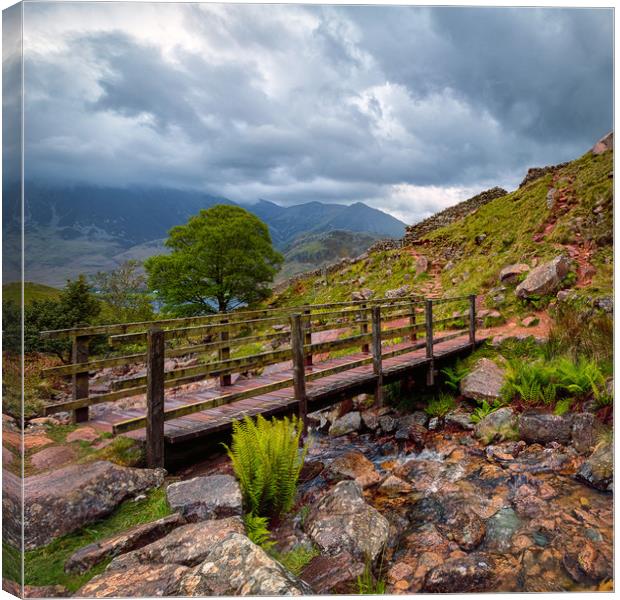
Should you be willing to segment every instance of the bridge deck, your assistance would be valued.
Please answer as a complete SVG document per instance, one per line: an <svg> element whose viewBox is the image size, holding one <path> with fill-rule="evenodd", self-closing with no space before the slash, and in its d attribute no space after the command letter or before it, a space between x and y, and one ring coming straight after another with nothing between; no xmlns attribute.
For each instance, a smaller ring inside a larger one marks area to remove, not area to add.
<svg viewBox="0 0 620 600"><path fill-rule="evenodd" d="M247 415L254 416L261 414L268 416L295 410L297 402L291 387L241 400L182 417L166 421L164 428L165 441L170 444L179 443L230 429L232 421ZM308 398L308 410L313 411L325 404L342 398L347 392L358 393L372 388L375 381L372 364L360 366L306 383ZM236 380L231 386L222 387L218 386L197 392L178 393L172 397L168 394L164 404L166 409L176 408L191 403L214 398L230 392L250 390L267 384L290 379L293 375L290 364L283 364L280 370L249 379ZM400 355L383 359L383 373L385 381L395 380L407 372L428 365L425 348L420 348ZM434 359L436 363L444 359L472 348L466 335L441 342L442 333L435 337ZM107 413L105 418L94 418L89 422L101 430L111 431L114 424L127 419L144 416L145 410L119 410ZM307 368L308 373L314 372L366 358L370 355L359 352L345 357L325 360ZM145 430L141 429L126 434L139 439L145 439ZM387 351L405 348L411 344L406 342L383 349ZM484 337L476 341L483 342Z"/></svg>

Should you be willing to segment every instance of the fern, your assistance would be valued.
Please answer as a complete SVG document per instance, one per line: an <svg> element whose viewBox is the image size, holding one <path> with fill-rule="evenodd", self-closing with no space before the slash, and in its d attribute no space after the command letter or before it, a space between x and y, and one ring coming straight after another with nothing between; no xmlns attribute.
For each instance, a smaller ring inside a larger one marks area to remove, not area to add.
<svg viewBox="0 0 620 600"><path fill-rule="evenodd" d="M245 509L250 513L257 515L278 515L289 511L293 507L299 474L304 463L308 448L306 443L300 451L299 446L303 428L300 420L296 417L266 420L260 414L255 421L247 416L241 421L234 421L231 447L225 446L241 488Z"/></svg>
<svg viewBox="0 0 620 600"><path fill-rule="evenodd" d="M243 517L248 538L266 551L269 552L276 542L272 539L271 534L268 528L268 521L267 517L260 517L250 513Z"/></svg>
<svg viewBox="0 0 620 600"><path fill-rule="evenodd" d="M464 366L460 360L457 360L455 367L448 367L441 370L441 372L445 377L444 385L455 391L459 390L461 380L468 375L469 369Z"/></svg>
<svg viewBox="0 0 620 600"><path fill-rule="evenodd" d="M575 362L567 358L563 357L556 361L556 369L558 381L558 386L565 390L572 395L579 398L585 397L591 394L596 398L600 396L604 387L605 380L601 370L593 360L589 360L582 357Z"/></svg>
<svg viewBox="0 0 620 600"><path fill-rule="evenodd" d="M284 553L280 553L272 552L273 557L292 573L297 576L300 576L305 567L312 559L320 554L320 553L314 546L309 548L302 545L297 545L291 551Z"/></svg>
<svg viewBox="0 0 620 600"><path fill-rule="evenodd" d="M572 403L572 399L568 398L563 398L557 402L554 410L554 414L561 416L565 414L570 410Z"/></svg>

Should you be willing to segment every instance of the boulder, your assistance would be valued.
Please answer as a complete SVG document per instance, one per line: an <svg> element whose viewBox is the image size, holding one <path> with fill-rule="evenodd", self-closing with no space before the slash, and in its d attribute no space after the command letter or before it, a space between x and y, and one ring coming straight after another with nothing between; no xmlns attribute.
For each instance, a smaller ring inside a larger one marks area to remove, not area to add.
<svg viewBox="0 0 620 600"><path fill-rule="evenodd" d="M384 415L379 418L379 425L381 429L384 433L390 433L396 430L398 426L398 420L390 415Z"/></svg>
<svg viewBox="0 0 620 600"><path fill-rule="evenodd" d="M517 425L517 418L512 409L508 407L502 407L485 416L475 427L475 433L476 437L483 440L488 444L497 437L506 437L506 434L516 429Z"/></svg>
<svg viewBox="0 0 620 600"><path fill-rule="evenodd" d="M188 568L177 564L160 564L154 565L147 564L143 565L136 565L129 571L106 571L90 580L75 593L74 597L90 598L111 597L160 597L175 596L179 594L179 586L183 577L189 570Z"/></svg>
<svg viewBox="0 0 620 600"><path fill-rule="evenodd" d="M415 265L416 274L420 275L419 274L427 272L429 268L429 262L426 256L421 255L417 259Z"/></svg>
<svg viewBox="0 0 620 600"><path fill-rule="evenodd" d="M129 552L149 544L166 535L173 529L184 524L184 519L179 513L174 514L152 522L136 526L99 542L95 542L77 550L65 563L65 571L69 573L84 573L104 560Z"/></svg>
<svg viewBox="0 0 620 600"><path fill-rule="evenodd" d="M218 474L209 476L202 476L169 485L167 489L167 497L170 507L174 510L180 512L189 521L197 521L238 515L242 515L242 496L238 482L232 475Z"/></svg>
<svg viewBox="0 0 620 600"><path fill-rule="evenodd" d="M545 444L554 441L564 444L570 443L572 431L571 417L545 413L527 412L522 414L519 420L519 434L522 439L529 443L536 443Z"/></svg>
<svg viewBox="0 0 620 600"><path fill-rule="evenodd" d="M385 298L392 299L398 298L405 297L410 294L411 286L406 284L398 288L388 290L384 293Z"/></svg>
<svg viewBox="0 0 620 600"><path fill-rule="evenodd" d="M512 264L505 267L500 271L499 278L501 282L508 283L516 283L520 276L530 270L530 268L527 264L521 263L515 263L517 264Z"/></svg>
<svg viewBox="0 0 620 600"><path fill-rule="evenodd" d="M480 401L484 400L491 401L501 398L501 389L504 382L504 370L491 360L486 358L481 358L476 364L473 370L460 381L460 390L462 395L468 398Z"/></svg>
<svg viewBox="0 0 620 600"><path fill-rule="evenodd" d="M351 297L352 301L361 301L368 300L374 296L374 291L368 288L362 288L361 290L352 292Z"/></svg>
<svg viewBox="0 0 620 600"><path fill-rule="evenodd" d="M598 445L592 454L582 465L577 473L577 478L595 488L604 491L611 491L613 488L613 441L606 441Z"/></svg>
<svg viewBox="0 0 620 600"><path fill-rule="evenodd" d="M560 286L562 281L570 271L571 262L567 257L560 255L549 262L539 266L531 271L525 280L518 285L515 291L518 298L526 298L534 296L542 296L548 294L555 293Z"/></svg>
<svg viewBox="0 0 620 600"><path fill-rule="evenodd" d="M475 553L462 557L452 558L428 572L423 587L423 591L434 593L453 593L482 592L491 590L495 581L493 561L488 555Z"/></svg>
<svg viewBox="0 0 620 600"><path fill-rule="evenodd" d="M52 446L39 451L30 457L30 462L33 467L39 470L44 470L62 466L76 459L77 458L77 454L74 448L70 446Z"/></svg>
<svg viewBox="0 0 620 600"><path fill-rule="evenodd" d="M474 425L471 421L471 413L461 408L455 410L450 412L445 416L444 420L445 426L452 425L458 427L465 430L474 430Z"/></svg>
<svg viewBox="0 0 620 600"><path fill-rule="evenodd" d="M358 431L361 427L361 416L359 411L352 411L335 420L332 424L329 430L329 436L333 437L337 437Z"/></svg>
<svg viewBox="0 0 620 600"><path fill-rule="evenodd" d="M164 537L148 545L117 557L108 565L108 570L131 570L136 565L149 563L156 564L174 563L187 566L196 566L205 560L210 551L217 543L233 533L244 534L245 530L243 523L239 517L230 517L224 519L205 521L185 525L177 528Z"/></svg>
<svg viewBox="0 0 620 600"><path fill-rule="evenodd" d="M342 481L326 494L311 510L305 522L306 532L323 553L335 556L345 551L362 561L368 560L372 562L377 558L387 541L389 533L389 522L376 509L366 503L363 497L361 487L353 481Z"/></svg>
<svg viewBox="0 0 620 600"><path fill-rule="evenodd" d="M85 426L86 427L81 427L69 433L66 437L67 442L79 441L83 441L92 442L100 438L100 434L96 430L91 427Z"/></svg>
<svg viewBox="0 0 620 600"><path fill-rule="evenodd" d="M612 131L596 142L592 149L592 154L597 155L601 154L609 150L613 149L613 131Z"/></svg>
<svg viewBox="0 0 620 600"><path fill-rule="evenodd" d="M357 577L361 576L365 567L363 562L356 559L347 552L343 552L334 557L322 556L317 556L312 559L304 569L300 575L301 579L309 584L313 589L315 594L328 594L331 592L339 593L340 587L357 580ZM345 588L343 592L350 591Z"/></svg>
<svg viewBox="0 0 620 600"><path fill-rule="evenodd" d="M369 487L378 483L382 478L375 468L374 464L364 456L361 452L355 451L350 451L333 460L323 472L323 476L330 481L336 482L344 480L353 480L359 484L363 489Z"/></svg>
<svg viewBox="0 0 620 600"><path fill-rule="evenodd" d="M271 557L266 552L243 535L232 533L212 547L205 559L201 564L184 574L180 587L180 596L253 596L308 595L314 593L309 585L289 572L279 563Z"/></svg>
<svg viewBox="0 0 620 600"><path fill-rule="evenodd" d="M598 442L599 436L605 431L605 427L601 421L593 414L588 412L574 414L572 418L572 430L571 434L573 447L580 453L590 453Z"/></svg>
<svg viewBox="0 0 620 600"><path fill-rule="evenodd" d="M25 478L24 483L24 526L25 548L32 549L45 545L56 537L69 533L108 514L124 500L152 488L162 484L166 472L162 469L143 469L122 467L107 461L98 461L84 465L72 465L47 473Z"/></svg>

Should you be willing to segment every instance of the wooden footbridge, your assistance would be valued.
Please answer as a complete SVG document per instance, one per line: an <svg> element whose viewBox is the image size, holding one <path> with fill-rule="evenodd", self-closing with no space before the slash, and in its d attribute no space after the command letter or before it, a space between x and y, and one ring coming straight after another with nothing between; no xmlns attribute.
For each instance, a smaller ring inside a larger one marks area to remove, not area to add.
<svg viewBox="0 0 620 600"><path fill-rule="evenodd" d="M72 400L46 406L46 415L71 410L74 422L86 422L113 433L145 438L148 466L163 466L165 444L176 444L230 429L232 422L246 415L269 415L297 411L305 423L307 413L360 392L372 391L378 404L382 402L384 384L408 377L415 372L423 373L429 386L433 384L438 361L473 349L482 340L476 339L476 296L430 299L411 297L244 311L190 318L78 328L43 332L45 338L71 338L73 344L72 363L44 370L44 374L72 377ZM135 374L114 379L111 391L95 394L89 390L90 374L109 367L133 368ZM102 359L89 357L90 341L103 336L109 342L109 351ZM144 408L120 409L114 403L119 400L146 395ZM90 413L89 407L111 402L102 417ZM170 358L193 359L180 366ZM144 349L137 353L127 353L128 346ZM198 386L187 384L212 379Z"/></svg>

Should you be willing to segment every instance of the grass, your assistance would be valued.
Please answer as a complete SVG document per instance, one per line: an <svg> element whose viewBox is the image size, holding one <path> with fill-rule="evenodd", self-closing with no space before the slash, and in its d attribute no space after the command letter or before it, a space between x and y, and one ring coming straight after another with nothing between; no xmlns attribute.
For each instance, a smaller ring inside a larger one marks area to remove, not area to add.
<svg viewBox="0 0 620 600"><path fill-rule="evenodd" d="M137 501L129 500L120 505L110 516L105 519L84 527L77 531L57 539L45 547L25 552L25 584L38 586L59 584L74 592L93 577L103 571L109 562L105 561L83 574L67 574L64 570L65 561L78 549L128 529L134 526L162 518L172 513L167 503L165 489L162 487L147 493L145 499Z"/></svg>
<svg viewBox="0 0 620 600"><path fill-rule="evenodd" d="M284 553L272 552L275 559L279 562L287 569L296 576L299 576L307 565L312 559L320 554L317 548L313 547L309 548L302 545L297 545L291 551Z"/></svg>
<svg viewBox="0 0 620 600"><path fill-rule="evenodd" d="M53 287L37 283L29 282L24 282L24 300L25 304L29 304L35 300L56 299L60 296L61 290ZM8 301L18 305L21 304L21 282L13 282L2 285L2 297L4 302Z"/></svg>

